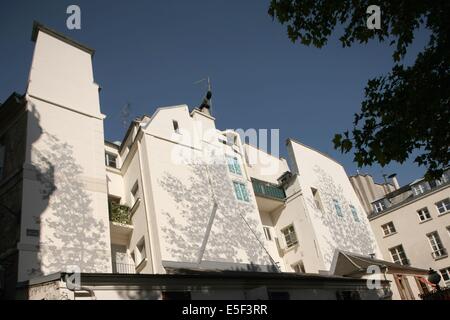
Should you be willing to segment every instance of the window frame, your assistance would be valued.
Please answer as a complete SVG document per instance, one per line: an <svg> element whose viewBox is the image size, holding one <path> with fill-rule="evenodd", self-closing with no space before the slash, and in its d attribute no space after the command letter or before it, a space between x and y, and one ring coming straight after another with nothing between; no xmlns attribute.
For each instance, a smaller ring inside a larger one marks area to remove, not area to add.
<svg viewBox="0 0 450 320"><path fill-rule="evenodd" d="M396 247L389 248L389 253L390 251L391 257L393 262L402 265L409 265L409 262L405 251L403 245L399 244L401 245L394 246ZM397 260L395 259L393 251L395 251L395 255L397 256L399 260ZM404 258L401 257L402 253L404 257ZM399 249L400 247L401 251Z"/></svg>
<svg viewBox="0 0 450 320"><path fill-rule="evenodd" d="M242 176L242 171L240 163L237 157L233 156L226 155L226 159L228 167L228 171L233 174L240 176Z"/></svg>
<svg viewBox="0 0 450 320"><path fill-rule="evenodd" d="M389 222L382 225L381 226L383 233L384 237L387 237L396 234L397 232L395 225L392 220ZM385 232L388 231L388 233ZM388 228L385 228L386 227Z"/></svg>
<svg viewBox="0 0 450 320"><path fill-rule="evenodd" d="M438 231L434 231L426 234L432 251L432 257L435 259L440 259L447 256L447 252L442 242L442 240L439 235Z"/></svg>
<svg viewBox="0 0 450 320"><path fill-rule="evenodd" d="M145 241L145 237L142 237L136 244L134 255L135 268L136 267L137 269L147 258L146 245Z"/></svg>
<svg viewBox="0 0 450 320"><path fill-rule="evenodd" d="M450 267L448 267L446 268L440 269L439 272L440 272L442 276L442 280L447 284L450 283ZM445 279L446 278L448 279Z"/></svg>
<svg viewBox="0 0 450 320"><path fill-rule="evenodd" d="M286 248L289 249L295 247L297 244L298 246L298 236L297 236L294 224L293 223L281 229L280 231L282 234L284 238L284 241L286 245ZM285 231L290 231L287 233L285 233ZM292 236L295 239L291 239ZM289 239L286 238L289 237Z"/></svg>
<svg viewBox="0 0 450 320"><path fill-rule="evenodd" d="M273 237L272 236L270 228L271 230L271 228L267 226L263 226L263 229L265 237L267 241L273 241Z"/></svg>
<svg viewBox="0 0 450 320"><path fill-rule="evenodd" d="M107 151L105 153L105 163L107 167L114 168L118 169L118 155L115 154ZM110 161L110 157L113 157L114 166L110 164L111 160Z"/></svg>
<svg viewBox="0 0 450 320"><path fill-rule="evenodd" d="M338 200L337 199L333 199L334 208L337 215L337 216L342 217L343 217L343 213L342 208Z"/></svg>
<svg viewBox="0 0 450 320"><path fill-rule="evenodd" d="M180 129L179 122L176 120L172 120L172 124L174 132L178 134L180 134Z"/></svg>
<svg viewBox="0 0 450 320"><path fill-rule="evenodd" d="M351 204L349 205L350 209L350 210L352 214L354 221L359 222L361 221L359 217L358 212L356 209L356 207Z"/></svg>
<svg viewBox="0 0 450 320"><path fill-rule="evenodd" d="M426 222L432 220L431 214L427 207L425 207L416 211L418 215L419 219L419 220L421 223ZM422 219L422 214L425 218L426 219ZM425 216L428 215L428 218ZM426 213L423 212L427 211L426 212Z"/></svg>
<svg viewBox="0 0 450 320"><path fill-rule="evenodd" d="M133 207L139 198L138 194L139 190L139 182L137 179L136 181L133 185L133 186L130 191L131 197L131 207Z"/></svg>
<svg viewBox="0 0 450 320"><path fill-rule="evenodd" d="M247 186L243 183L238 181L233 181L233 186L235 194L235 196L238 201L240 201L248 203L250 202L250 197Z"/></svg>
<svg viewBox="0 0 450 320"><path fill-rule="evenodd" d="M387 209L385 202L384 204L384 201L378 201L372 204L374 208L376 213L380 213Z"/></svg>
<svg viewBox="0 0 450 320"><path fill-rule="evenodd" d="M440 216L450 212L450 198L446 198L444 199L439 201L435 203L436 209L437 207L438 215ZM446 209L445 211L441 212L440 209L441 207ZM438 204L442 204L442 206L440 205ZM447 201L447 205L446 203Z"/></svg>

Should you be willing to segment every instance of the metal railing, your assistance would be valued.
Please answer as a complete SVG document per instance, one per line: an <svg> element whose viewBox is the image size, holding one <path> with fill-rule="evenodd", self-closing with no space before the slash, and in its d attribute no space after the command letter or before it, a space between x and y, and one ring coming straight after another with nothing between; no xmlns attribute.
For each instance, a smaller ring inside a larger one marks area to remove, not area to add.
<svg viewBox="0 0 450 320"><path fill-rule="evenodd" d="M284 189L274 184L252 178L252 183L255 194L260 196L277 199L282 200L286 199L286 195Z"/></svg>
<svg viewBox="0 0 450 320"><path fill-rule="evenodd" d="M135 265L133 264L117 263L113 263L113 274L135 274L136 272Z"/></svg>

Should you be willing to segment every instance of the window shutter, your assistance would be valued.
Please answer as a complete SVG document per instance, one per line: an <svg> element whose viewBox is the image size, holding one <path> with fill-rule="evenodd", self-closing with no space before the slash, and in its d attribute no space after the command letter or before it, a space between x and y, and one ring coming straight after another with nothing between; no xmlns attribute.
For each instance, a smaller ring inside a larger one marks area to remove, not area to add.
<svg viewBox="0 0 450 320"><path fill-rule="evenodd" d="M229 170L232 173L236 173L235 170L234 164L233 163L233 159L229 157L226 157Z"/></svg>
<svg viewBox="0 0 450 320"><path fill-rule="evenodd" d="M249 196L245 185L243 184L239 185L241 186L243 197L244 200L248 202L249 200Z"/></svg>
<svg viewBox="0 0 450 320"><path fill-rule="evenodd" d="M241 175L242 174L239 162L237 159L233 159L234 164L234 168L236 173L237 174Z"/></svg>
<svg viewBox="0 0 450 320"><path fill-rule="evenodd" d="M233 185L234 183L234 187L236 195L239 200L243 200L243 196L241 191L240 186L239 184L234 182Z"/></svg>

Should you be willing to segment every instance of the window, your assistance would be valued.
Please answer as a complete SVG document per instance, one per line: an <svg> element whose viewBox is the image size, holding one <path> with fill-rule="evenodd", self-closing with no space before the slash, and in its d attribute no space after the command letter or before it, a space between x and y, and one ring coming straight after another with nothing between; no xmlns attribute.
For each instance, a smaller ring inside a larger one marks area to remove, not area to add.
<svg viewBox="0 0 450 320"><path fill-rule="evenodd" d="M113 168L117 168L117 155L115 155L111 153L105 153L105 162L106 166L113 167Z"/></svg>
<svg viewBox="0 0 450 320"><path fill-rule="evenodd" d="M450 267L443 269L440 270L440 272L442 276L442 278L446 284L449 284L450 282Z"/></svg>
<svg viewBox="0 0 450 320"><path fill-rule="evenodd" d="M450 210L450 198L447 198L447 199L440 201L435 204L438 210L439 214L443 214L449 212Z"/></svg>
<svg viewBox="0 0 450 320"><path fill-rule="evenodd" d="M305 270L304 265L302 261L300 261L291 267L293 268L293 269L295 273L300 274L305 273Z"/></svg>
<svg viewBox="0 0 450 320"><path fill-rule="evenodd" d="M381 226L384 234L384 236L388 236L393 234L396 233L396 230L394 225L393 222L390 222Z"/></svg>
<svg viewBox="0 0 450 320"><path fill-rule="evenodd" d="M413 193L417 196L422 194L426 191L430 189L430 188L427 182L425 182L412 186Z"/></svg>
<svg viewBox="0 0 450 320"><path fill-rule="evenodd" d="M178 121L174 120L173 121L173 128L175 133L180 133L180 131Z"/></svg>
<svg viewBox="0 0 450 320"><path fill-rule="evenodd" d="M336 211L337 215L341 217L343 216L341 207L338 201L339 200L333 199L334 206Z"/></svg>
<svg viewBox="0 0 450 320"><path fill-rule="evenodd" d="M298 242L295 230L293 225L289 225L289 226L281 230L281 231L284 236L287 248L290 248L298 244Z"/></svg>
<svg viewBox="0 0 450 320"><path fill-rule="evenodd" d="M138 181L136 181L131 190L131 206L132 208L138 199L138 195L139 187Z"/></svg>
<svg viewBox="0 0 450 320"><path fill-rule="evenodd" d="M237 182L233 182L235 192L237 199L243 201L248 202L250 201L249 198L248 192L246 186L242 183Z"/></svg>
<svg viewBox="0 0 450 320"><path fill-rule="evenodd" d="M323 207L322 202L319 193L318 189L312 188L311 189L313 196L316 208L321 211L323 212Z"/></svg>
<svg viewBox="0 0 450 320"><path fill-rule="evenodd" d="M234 157L227 156L227 162L229 170L231 173L239 175L242 175L241 168L238 159Z"/></svg>
<svg viewBox="0 0 450 320"><path fill-rule="evenodd" d="M404 250L402 245L400 245L393 248L389 249L390 252L394 263L400 264L403 265L409 265L409 262L407 258Z"/></svg>
<svg viewBox="0 0 450 320"><path fill-rule="evenodd" d="M357 210L356 209L353 205L350 205L350 209L352 213L353 217L356 222L360 222Z"/></svg>
<svg viewBox="0 0 450 320"><path fill-rule="evenodd" d="M5 162L5 146L0 144L0 180L3 176L3 174Z"/></svg>
<svg viewBox="0 0 450 320"><path fill-rule="evenodd" d="M384 202L382 201L380 201L373 204L373 206L374 208L376 213L379 213L386 209L386 206Z"/></svg>
<svg viewBox="0 0 450 320"><path fill-rule="evenodd" d="M263 227L265 236L268 241L272 241L272 237L271 232L269 227Z"/></svg>
<svg viewBox="0 0 450 320"><path fill-rule="evenodd" d="M134 256L135 258L135 264L137 268L146 258L145 240L143 237L137 244Z"/></svg>
<svg viewBox="0 0 450 320"><path fill-rule="evenodd" d="M427 234L427 235L430 245L432 249L432 255L434 259L438 259L447 256L447 253L445 248L443 247L442 242L437 231Z"/></svg>
<svg viewBox="0 0 450 320"><path fill-rule="evenodd" d="M417 211L419 218L420 221L422 222L426 221L431 220L431 216L428 209L426 207Z"/></svg>

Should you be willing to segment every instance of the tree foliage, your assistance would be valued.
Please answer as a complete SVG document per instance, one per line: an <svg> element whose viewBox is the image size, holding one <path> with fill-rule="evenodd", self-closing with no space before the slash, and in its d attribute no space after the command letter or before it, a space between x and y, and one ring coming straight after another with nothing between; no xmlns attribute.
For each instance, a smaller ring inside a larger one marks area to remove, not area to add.
<svg viewBox="0 0 450 320"><path fill-rule="evenodd" d="M353 151L355 162L360 166L370 165L377 163L384 166L394 161L402 163L414 155L414 162L427 167L427 177L434 178L441 176L444 168L449 166L450 152L450 109L449 105L450 91L450 0L424 0L420 1L402 0L386 1L342 0L271 0L269 14L287 27L288 35L291 41L322 48L337 26L342 26L343 30L340 41L345 48L355 43L367 43L371 38L383 42L388 41L393 48L393 69L386 75L369 80L365 89L365 97L361 105L361 111L354 116L353 128L341 134L336 134L333 141L335 148L344 153ZM422 26L430 31L430 38L425 48L420 52L413 65L405 66L403 61L409 46L413 42L415 32ZM381 8L381 30L371 30L366 27L367 16L366 9L374 3Z"/></svg>

